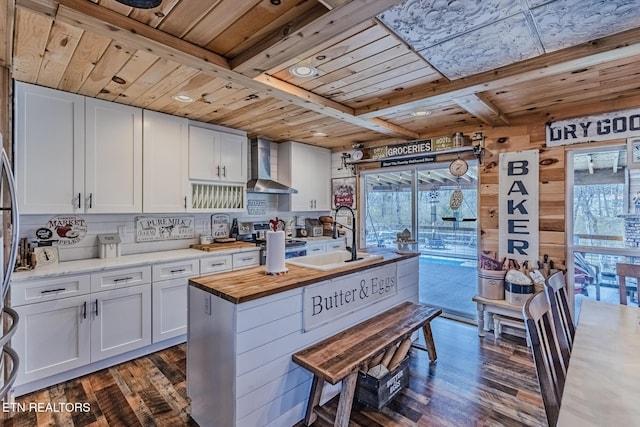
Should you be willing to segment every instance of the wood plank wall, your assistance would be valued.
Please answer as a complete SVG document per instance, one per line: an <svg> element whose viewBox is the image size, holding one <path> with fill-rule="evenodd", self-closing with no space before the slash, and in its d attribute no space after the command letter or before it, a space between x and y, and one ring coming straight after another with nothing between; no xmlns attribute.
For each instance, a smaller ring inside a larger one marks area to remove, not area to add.
<svg viewBox="0 0 640 427"><path fill-rule="evenodd" d="M540 149L539 190L539 251L541 258L545 253L557 264L565 265L565 205L565 151L563 147L549 148L545 147L545 123L541 120L533 120L527 124L514 126L489 128L485 128L485 153L480 167L479 204L480 250L489 253L498 253L498 158L500 153L533 149Z"/></svg>

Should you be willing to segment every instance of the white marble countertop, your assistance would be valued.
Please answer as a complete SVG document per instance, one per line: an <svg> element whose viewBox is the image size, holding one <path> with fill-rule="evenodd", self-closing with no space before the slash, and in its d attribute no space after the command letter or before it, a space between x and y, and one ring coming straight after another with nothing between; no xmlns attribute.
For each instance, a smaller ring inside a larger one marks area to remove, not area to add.
<svg viewBox="0 0 640 427"><path fill-rule="evenodd" d="M186 259L201 258L243 252L258 251L259 247L248 247L244 248L222 249L214 251L204 251L196 249L183 249L127 255L113 258L95 258L60 262L59 264L47 266L39 266L32 270L15 272L12 275L12 282L17 282L63 275L87 273L111 269L140 266L152 263L178 261Z"/></svg>

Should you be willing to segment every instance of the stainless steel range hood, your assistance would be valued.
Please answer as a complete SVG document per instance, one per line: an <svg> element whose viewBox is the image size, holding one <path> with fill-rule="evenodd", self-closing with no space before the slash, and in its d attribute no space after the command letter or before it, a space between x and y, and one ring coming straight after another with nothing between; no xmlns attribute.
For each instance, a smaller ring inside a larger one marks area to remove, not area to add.
<svg viewBox="0 0 640 427"><path fill-rule="evenodd" d="M271 141L263 138L254 138L250 140L251 150L251 177L247 184L247 192L256 193L287 194L291 194L298 193L298 191L271 179L271 170L270 157Z"/></svg>

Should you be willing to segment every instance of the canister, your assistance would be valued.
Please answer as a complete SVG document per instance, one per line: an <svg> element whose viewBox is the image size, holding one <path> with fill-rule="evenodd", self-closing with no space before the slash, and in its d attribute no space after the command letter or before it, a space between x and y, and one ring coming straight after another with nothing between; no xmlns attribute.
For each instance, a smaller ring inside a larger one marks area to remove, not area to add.
<svg viewBox="0 0 640 427"><path fill-rule="evenodd" d="M480 269L478 276L478 295L484 298L498 300L505 300L505 287L504 282L506 271L504 270L492 270Z"/></svg>
<svg viewBox="0 0 640 427"><path fill-rule="evenodd" d="M530 284L524 285L516 284L505 280L504 283L504 287L505 301L511 304L518 306L523 306L526 301L533 295L534 291L534 284Z"/></svg>

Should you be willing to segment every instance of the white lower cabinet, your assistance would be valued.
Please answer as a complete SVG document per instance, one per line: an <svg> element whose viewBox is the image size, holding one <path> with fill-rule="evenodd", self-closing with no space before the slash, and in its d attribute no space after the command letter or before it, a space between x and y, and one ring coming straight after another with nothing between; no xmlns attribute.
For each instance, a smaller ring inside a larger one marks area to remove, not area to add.
<svg viewBox="0 0 640 427"><path fill-rule="evenodd" d="M146 284L135 286L129 286L114 290L99 292L91 294L92 321L91 326L91 362L97 361L143 347L151 344L151 284Z"/></svg>
<svg viewBox="0 0 640 427"><path fill-rule="evenodd" d="M159 264L152 267L152 342L156 343L186 334L187 330L187 295L188 279L199 275L200 263L198 259L189 260Z"/></svg>
<svg viewBox="0 0 640 427"><path fill-rule="evenodd" d="M166 339L186 334L187 328L187 303L188 279L173 279L159 282L153 284L152 300L153 306L152 339L154 343L162 341Z"/></svg>
<svg viewBox="0 0 640 427"><path fill-rule="evenodd" d="M91 320L89 310L89 295L85 295L14 307L20 317L17 331L12 340L12 346L20 355L19 372L15 384L16 386L40 379L86 365L90 362L90 326Z"/></svg>

